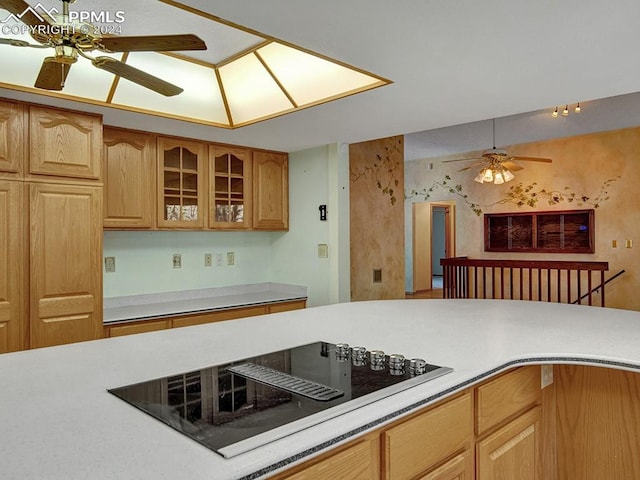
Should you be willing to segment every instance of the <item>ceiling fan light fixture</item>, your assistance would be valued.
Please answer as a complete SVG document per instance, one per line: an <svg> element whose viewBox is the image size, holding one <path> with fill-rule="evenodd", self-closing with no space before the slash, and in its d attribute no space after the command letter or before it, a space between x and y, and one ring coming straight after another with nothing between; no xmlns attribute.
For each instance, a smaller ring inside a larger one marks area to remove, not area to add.
<svg viewBox="0 0 640 480"><path fill-rule="evenodd" d="M577 103L577 104L574 110L575 113L580 113L581 111L580 103Z"/></svg>
<svg viewBox="0 0 640 480"><path fill-rule="evenodd" d="M563 117L564 116L567 116L569 113L568 104L567 104L562 112Z"/></svg>
<svg viewBox="0 0 640 480"><path fill-rule="evenodd" d="M505 181L502 172L499 172L499 171L495 173L494 178L494 184L503 184Z"/></svg>
<svg viewBox="0 0 640 480"><path fill-rule="evenodd" d="M474 181L475 181L481 184L485 182L484 181L485 168L478 173L474 179Z"/></svg>
<svg viewBox="0 0 640 480"><path fill-rule="evenodd" d="M556 106L554 111L552 113L552 117L554 118L558 117L558 107Z"/></svg>
<svg viewBox="0 0 640 480"><path fill-rule="evenodd" d="M493 172L491 168L486 168L483 174L483 181L489 183L493 182L494 178Z"/></svg>
<svg viewBox="0 0 640 480"><path fill-rule="evenodd" d="M503 173L504 181L507 182L511 181L512 180L516 177L515 176L511 171L507 170L506 169Z"/></svg>

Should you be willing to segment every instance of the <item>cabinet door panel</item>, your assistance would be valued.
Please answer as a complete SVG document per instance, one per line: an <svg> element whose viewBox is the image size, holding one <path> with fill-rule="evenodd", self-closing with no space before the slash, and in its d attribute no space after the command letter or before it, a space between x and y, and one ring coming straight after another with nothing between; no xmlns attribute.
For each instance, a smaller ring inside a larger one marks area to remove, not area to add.
<svg viewBox="0 0 640 480"><path fill-rule="evenodd" d="M205 226L204 219L206 214L205 169L207 146L203 143L189 140L158 137L157 142L157 151L158 167L157 174L158 196L157 206L158 228L174 228L201 229Z"/></svg>
<svg viewBox="0 0 640 480"><path fill-rule="evenodd" d="M105 200L104 205L104 227L145 228L152 228L153 187L155 180L155 152L154 137L149 134L105 128L104 133L104 160L105 164L104 189Z"/></svg>
<svg viewBox="0 0 640 480"><path fill-rule="evenodd" d="M253 157L253 228L269 230L288 230L288 158L286 154L266 152L254 152Z"/></svg>
<svg viewBox="0 0 640 480"><path fill-rule="evenodd" d="M461 454L456 456L452 459L419 479L420 480L472 480L473 472L473 459L470 451L466 451Z"/></svg>
<svg viewBox="0 0 640 480"><path fill-rule="evenodd" d="M31 344L32 348L100 338L102 330L102 271L101 267L102 245L102 189L97 187L39 184L32 184L30 188L31 234L31 266L30 270L31 288Z"/></svg>
<svg viewBox="0 0 640 480"><path fill-rule="evenodd" d="M25 347L26 315L24 298L26 286L24 281L25 277L26 259L24 246L25 242L24 219L24 207L23 184L20 182L0 180L0 353L18 350Z"/></svg>
<svg viewBox="0 0 640 480"><path fill-rule="evenodd" d="M10 172L18 174L22 172L25 155L24 134L24 108L22 105L4 101L0 101L0 172Z"/></svg>
<svg viewBox="0 0 640 480"><path fill-rule="evenodd" d="M541 467L540 458L540 408L536 407L495 432L477 444L477 464L478 480L503 479L536 480L540 478Z"/></svg>
<svg viewBox="0 0 640 480"><path fill-rule="evenodd" d="M99 180L101 177L102 129L100 117L87 114L30 106L30 154L29 161L31 174L68 177L84 179Z"/></svg>
<svg viewBox="0 0 640 480"><path fill-rule="evenodd" d="M251 151L246 149L214 145L209 148L209 227L219 229L248 229L252 224L251 201L251 166L252 162Z"/></svg>
<svg viewBox="0 0 640 480"><path fill-rule="evenodd" d="M472 416L473 412L471 395L467 393L442 405L440 405L387 430L383 433L384 442L386 478L397 480L406 479L412 479L431 468L444 459L471 446L472 440Z"/></svg>

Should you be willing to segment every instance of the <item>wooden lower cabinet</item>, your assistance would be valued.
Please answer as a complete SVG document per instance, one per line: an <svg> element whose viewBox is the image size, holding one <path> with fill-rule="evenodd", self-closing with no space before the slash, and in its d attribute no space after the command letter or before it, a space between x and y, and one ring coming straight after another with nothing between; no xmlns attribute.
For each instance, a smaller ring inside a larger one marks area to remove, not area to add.
<svg viewBox="0 0 640 480"><path fill-rule="evenodd" d="M261 315L305 308L306 304L306 300L295 300L297 301L285 302L247 307L232 308L200 314L183 315L175 316L166 319L158 320L145 320L104 326L104 338L132 334L143 333L170 328L175 328L198 325Z"/></svg>
<svg viewBox="0 0 640 480"><path fill-rule="evenodd" d="M298 468L293 469L284 475L277 476L272 479L303 480L380 480L380 440L378 435L368 435L363 438L337 449L328 456L323 456Z"/></svg>
<svg viewBox="0 0 640 480"><path fill-rule="evenodd" d="M379 464L370 464L370 472L375 472L379 466L381 480L513 480L552 480L556 476L541 477L541 444L546 424L542 421L545 405L540 384L540 366L528 366L515 369L462 392L453 398L442 401L368 434L364 439L380 439ZM311 475L320 469L322 464L331 465L334 459L332 451L273 477L278 480L288 479L317 478ZM337 478L379 478L372 473L368 477L332 477ZM359 440L353 440L348 448L354 448ZM478 425L483 425L481 433L477 431ZM379 461L373 456L371 462Z"/></svg>
<svg viewBox="0 0 640 480"><path fill-rule="evenodd" d="M35 348L95 339L102 337L102 188L90 186L34 183L29 186L30 194L30 347Z"/></svg>
<svg viewBox="0 0 640 480"><path fill-rule="evenodd" d="M419 477L419 480L473 480L473 455L471 451L466 450L439 467L424 475Z"/></svg>
<svg viewBox="0 0 640 480"><path fill-rule="evenodd" d="M397 480L412 479L424 474L445 460L459 453L471 449L473 437L473 402L470 392L410 418L386 430L382 433L384 454L383 461L383 470L386 478Z"/></svg>
<svg viewBox="0 0 640 480"><path fill-rule="evenodd" d="M535 407L477 443L476 462L478 480L503 479L534 480L541 479L540 448L541 435L540 420L540 407Z"/></svg>

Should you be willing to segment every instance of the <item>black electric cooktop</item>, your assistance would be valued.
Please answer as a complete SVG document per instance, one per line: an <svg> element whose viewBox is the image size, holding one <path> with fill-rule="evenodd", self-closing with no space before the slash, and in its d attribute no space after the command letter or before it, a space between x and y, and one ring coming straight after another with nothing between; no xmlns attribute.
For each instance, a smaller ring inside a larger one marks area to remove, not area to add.
<svg viewBox="0 0 640 480"><path fill-rule="evenodd" d="M318 342L230 363L111 389L109 392L208 448L226 457L234 456L360 407L452 371L450 368L428 364L423 359L405 359L400 355L386 355L380 351L368 351L362 347Z"/></svg>

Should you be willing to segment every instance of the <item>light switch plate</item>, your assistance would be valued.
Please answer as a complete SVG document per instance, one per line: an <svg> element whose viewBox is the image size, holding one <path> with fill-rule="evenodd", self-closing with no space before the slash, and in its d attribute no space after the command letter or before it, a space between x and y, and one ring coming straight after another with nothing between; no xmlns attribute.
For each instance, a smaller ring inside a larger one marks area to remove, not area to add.
<svg viewBox="0 0 640 480"><path fill-rule="evenodd" d="M318 253L318 258L328 258L328 245L326 244L319 244L317 245Z"/></svg>
<svg viewBox="0 0 640 480"><path fill-rule="evenodd" d="M116 271L116 259L114 256L104 257L105 271L107 273L112 273Z"/></svg>

